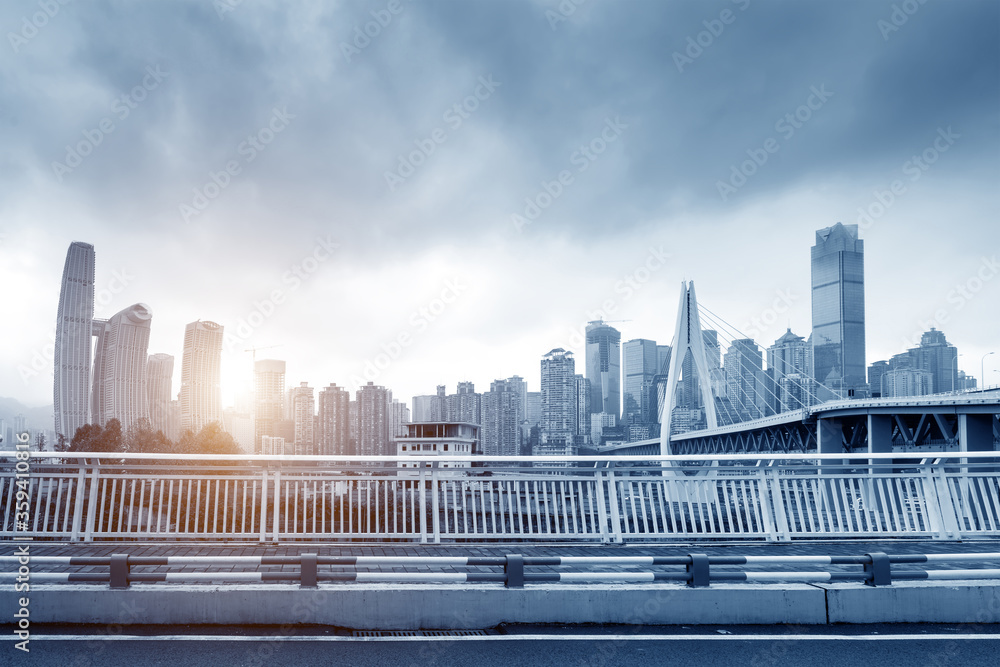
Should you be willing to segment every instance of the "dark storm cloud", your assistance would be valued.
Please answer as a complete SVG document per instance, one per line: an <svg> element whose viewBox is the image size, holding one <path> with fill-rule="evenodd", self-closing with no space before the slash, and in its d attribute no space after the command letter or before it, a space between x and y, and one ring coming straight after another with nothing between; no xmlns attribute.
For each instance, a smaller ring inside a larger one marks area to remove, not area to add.
<svg viewBox="0 0 1000 667"><path fill-rule="evenodd" d="M231 160L240 160L240 175L192 222L223 235L235 226L265 236L291 228L332 230L346 243L392 253L394 241L410 251L471 227L482 234L511 233L509 218L563 170L574 170L570 157L617 117L626 128L586 173L574 172L574 182L529 233L601 233L700 208L727 207L839 172L862 176L873 164L892 166L932 140L937 127L950 125L971 138L961 149L987 155L996 148L998 6L992 2L925 3L898 30L886 33L877 22L890 20L895 2L667 2L638 0L584 3L564 21L551 23L557 2L406 2L370 42L345 56L358 33L387 3L299 4L243 2L220 18L211 3L93 3L71 5L18 54L5 53L4 71L14 75L0 90L7 101L2 134L9 153L7 196L23 188L31 171L56 184L51 164L108 116L116 130L58 185L59 197L86 203L116 225L181 226L178 209ZM781 148L724 204L716 185L771 137ZM384 175L439 127L448 138L393 192ZM491 76L501 85L459 128L449 128L442 117L452 105L471 95L480 76ZM252 164L239 155L241 143L267 125L276 107L295 117ZM141 82L148 66L169 73L125 119L112 112L112 101ZM774 124L806 103L816 88L833 92L804 125L785 138ZM688 42L713 27L721 31L697 52ZM7 23L18 21L19 10L7 8Z"/></svg>

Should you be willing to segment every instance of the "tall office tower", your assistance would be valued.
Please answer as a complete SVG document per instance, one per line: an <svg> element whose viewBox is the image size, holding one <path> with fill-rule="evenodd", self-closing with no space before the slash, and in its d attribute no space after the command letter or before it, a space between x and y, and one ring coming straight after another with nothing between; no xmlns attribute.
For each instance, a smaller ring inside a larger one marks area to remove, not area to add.
<svg viewBox="0 0 1000 667"><path fill-rule="evenodd" d="M541 361L541 399L542 405L541 440L533 455L573 455L577 452L573 444L577 425L576 415L577 411L576 395L577 385L575 370L575 363L572 353L558 347L544 355Z"/></svg>
<svg viewBox="0 0 1000 667"><path fill-rule="evenodd" d="M758 376L762 371L762 354L755 342L751 339L738 339L733 341L726 353L723 361L727 384L727 396L738 412L738 420L745 421L763 416L758 407L757 391Z"/></svg>
<svg viewBox="0 0 1000 667"><path fill-rule="evenodd" d="M516 375L506 379L506 381L511 388L520 396L521 406L521 411L522 415L527 415L527 382L522 378Z"/></svg>
<svg viewBox="0 0 1000 667"><path fill-rule="evenodd" d="M777 393L777 411L782 412L800 409L816 402L814 384L810 375L812 366L812 345L802 337L794 335L789 328L767 351L767 369L773 372L773 379Z"/></svg>
<svg viewBox="0 0 1000 667"><path fill-rule="evenodd" d="M612 414L619 418L621 414L621 369L620 332L599 320L588 323L586 330L586 376L591 384L591 412Z"/></svg>
<svg viewBox="0 0 1000 667"><path fill-rule="evenodd" d="M391 438L402 437L408 436L408 425L411 421L410 411L405 402L402 402L397 399L392 399L390 407L390 434ZM392 443L389 444L391 449Z"/></svg>
<svg viewBox="0 0 1000 667"><path fill-rule="evenodd" d="M286 365L284 361L278 360L259 360L254 363L254 369L255 407L254 411L255 429L255 449L260 450L262 437L267 436L272 437L277 436L276 427L277 423L283 419L283 406L285 391L285 381Z"/></svg>
<svg viewBox="0 0 1000 667"><path fill-rule="evenodd" d="M816 231L816 244L811 250L813 376L820 385L823 400L864 394L866 390L864 266L864 246L858 235L858 225L844 225L838 222L835 226Z"/></svg>
<svg viewBox="0 0 1000 667"><path fill-rule="evenodd" d="M671 345L657 345L657 374L666 376L668 373L671 354Z"/></svg>
<svg viewBox="0 0 1000 667"><path fill-rule="evenodd" d="M75 241L69 247L64 265L58 306L54 352L54 382L53 387L55 432L71 440L78 428L88 423L90 406L91 341L94 304L95 253L92 245Z"/></svg>
<svg viewBox="0 0 1000 667"><path fill-rule="evenodd" d="M391 392L384 387L375 385L369 381L366 385L361 387L356 394L358 418L358 437L357 454L363 456L373 456L392 455L396 453L391 431L390 407L392 399Z"/></svg>
<svg viewBox="0 0 1000 667"><path fill-rule="evenodd" d="M150 420L147 384L147 353L152 313L146 304L135 304L113 315L109 320L98 325L98 338L93 369L92 418L93 423L103 426L113 418L119 419L123 431L127 431L140 419Z"/></svg>
<svg viewBox="0 0 1000 667"><path fill-rule="evenodd" d="M482 453L488 456L516 456L520 454L521 436L520 423L525 420L523 408L521 387L525 384L516 377L505 380L497 380L492 383L489 391L482 394Z"/></svg>
<svg viewBox="0 0 1000 667"><path fill-rule="evenodd" d="M147 385L147 397L150 415L151 428L155 431L162 431L165 436L170 437L170 409L174 360L172 355L161 353L157 353L148 356L146 377Z"/></svg>
<svg viewBox="0 0 1000 667"><path fill-rule="evenodd" d="M659 370L657 363L658 357L656 341L645 339L634 339L625 342L622 347L624 383L624 398L623 421L627 423L646 423L656 420L656 415L649 414L648 389ZM643 400L645 386L647 401Z"/></svg>
<svg viewBox="0 0 1000 667"><path fill-rule="evenodd" d="M181 406L181 432L191 431L197 433L209 423L222 421L221 392L221 357L223 338L223 326L209 321L197 321L186 325L185 332L179 398Z"/></svg>
<svg viewBox="0 0 1000 667"><path fill-rule="evenodd" d="M354 453L350 447L350 394L346 389L331 383L328 387L320 391L318 401L319 427L317 453L324 456L345 455L350 455Z"/></svg>
<svg viewBox="0 0 1000 667"><path fill-rule="evenodd" d="M529 425L534 426L541 426L542 416L542 393L540 392L527 392L526 397L526 405L525 418Z"/></svg>
<svg viewBox="0 0 1000 667"><path fill-rule="evenodd" d="M308 382L302 382L299 386L292 389L291 397L294 426L294 443L296 455L310 455L315 454L314 447L315 441L314 424L315 408L314 389L308 386Z"/></svg>

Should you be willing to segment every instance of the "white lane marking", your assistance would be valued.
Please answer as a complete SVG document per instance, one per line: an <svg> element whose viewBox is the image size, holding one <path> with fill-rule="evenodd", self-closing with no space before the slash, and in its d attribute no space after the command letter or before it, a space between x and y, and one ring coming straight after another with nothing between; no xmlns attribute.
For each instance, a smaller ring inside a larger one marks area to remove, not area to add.
<svg viewBox="0 0 1000 667"><path fill-rule="evenodd" d="M722 635L718 634L702 635L603 635L597 634L575 635L530 635L424 636L370 637L280 635L246 636L200 635L125 636L121 635L32 635L31 640L38 641L229 641L237 642L260 641L375 642L412 642L416 641L439 642L474 641L855 641L974 640L1000 640L1000 634L927 634L888 635ZM16 635L6 639L17 640Z"/></svg>

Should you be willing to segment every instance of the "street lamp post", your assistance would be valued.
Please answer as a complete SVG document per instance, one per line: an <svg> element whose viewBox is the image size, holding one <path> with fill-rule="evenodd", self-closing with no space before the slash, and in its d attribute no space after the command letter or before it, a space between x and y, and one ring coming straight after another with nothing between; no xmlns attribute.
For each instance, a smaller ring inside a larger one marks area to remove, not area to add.
<svg viewBox="0 0 1000 667"><path fill-rule="evenodd" d="M952 377L952 392L957 391L957 387L958 371L957 367L958 363L958 358L963 355L959 352L956 356L954 366L954 371Z"/></svg>
<svg viewBox="0 0 1000 667"><path fill-rule="evenodd" d="M983 355L981 359L981 381L984 385L981 389L985 388L986 381L984 371L984 365L985 357L994 354L994 350Z"/></svg>

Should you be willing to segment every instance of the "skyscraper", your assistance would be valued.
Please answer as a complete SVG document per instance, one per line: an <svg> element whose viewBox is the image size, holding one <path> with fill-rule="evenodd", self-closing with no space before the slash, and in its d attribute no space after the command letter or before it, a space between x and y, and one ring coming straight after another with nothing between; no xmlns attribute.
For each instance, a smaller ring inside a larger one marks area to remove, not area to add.
<svg viewBox="0 0 1000 667"><path fill-rule="evenodd" d="M54 352L54 419L56 432L71 440L77 429L89 422L90 399L92 322L94 311L94 290L95 254L93 245L74 241L68 249L63 272L58 306Z"/></svg>
<svg viewBox="0 0 1000 667"><path fill-rule="evenodd" d="M723 361L727 382L727 396L738 412L739 421L743 421L764 416L758 406L758 376L762 371L762 354L755 342L751 339L738 339L733 341L726 353Z"/></svg>
<svg viewBox="0 0 1000 667"><path fill-rule="evenodd" d="M363 456L395 455L395 447L391 434L390 408L392 399L391 392L384 387L369 382L364 386L360 387L356 393L358 421L358 437L357 454Z"/></svg>
<svg viewBox="0 0 1000 667"><path fill-rule="evenodd" d="M103 322L95 322L98 338L94 363L92 403L92 422L102 426L113 418L118 419L123 430L128 430L140 419L150 420L147 384L147 353L152 313L146 304L134 304Z"/></svg>
<svg viewBox="0 0 1000 667"><path fill-rule="evenodd" d="M802 337L793 334L789 328L767 351L767 369L772 372L777 395L777 411L782 412L799 409L815 403L815 384L811 376L812 363L812 345Z"/></svg>
<svg viewBox="0 0 1000 667"><path fill-rule="evenodd" d="M623 343L624 377L624 398L623 421L627 423L648 423L657 419L657 415L649 413L648 393L653 381L653 377L659 373L657 345L655 341L644 339L633 339Z"/></svg>
<svg viewBox="0 0 1000 667"><path fill-rule="evenodd" d="M332 383L328 387L320 391L318 403L319 421L319 428L317 454L330 456L337 455L350 455L354 453L349 447L350 439L350 393L345 389Z"/></svg>
<svg viewBox="0 0 1000 667"><path fill-rule="evenodd" d="M313 448L315 443L314 432L315 402L313 388L308 386L308 382L303 382L297 387L293 388L291 393L292 411L294 423L294 446L296 455L311 455L315 453Z"/></svg>
<svg viewBox="0 0 1000 667"><path fill-rule="evenodd" d="M525 419L521 391L524 384L517 377L506 380L497 380L492 383L489 392L482 394L482 453L489 456L515 456L520 453L521 433L520 425Z"/></svg>
<svg viewBox="0 0 1000 667"><path fill-rule="evenodd" d="M575 371L575 363L572 353L561 348L557 348L544 355L541 361L541 400L542 404L541 441L533 455L572 455L577 452L573 445L576 432L577 400L577 383Z"/></svg>
<svg viewBox="0 0 1000 667"><path fill-rule="evenodd" d="M822 398L827 399L864 392L866 386L864 266L864 246L858 235L858 225L844 225L839 222L834 226L816 231L816 244L811 251L812 308L814 377L821 386Z"/></svg>
<svg viewBox="0 0 1000 667"><path fill-rule="evenodd" d="M611 414L617 419L621 417L621 367L620 332L599 320L588 323L586 330L586 377L591 383L591 412Z"/></svg>
<svg viewBox="0 0 1000 667"><path fill-rule="evenodd" d="M185 331L181 375L181 384L179 396L181 411L181 432L190 430L196 433L209 423L222 421L221 392L221 357L223 338L223 326L209 321L197 321L187 325Z"/></svg>
<svg viewBox="0 0 1000 667"><path fill-rule="evenodd" d="M260 360L255 362L254 369L255 406L254 410L255 424L255 448L260 448L263 436L277 437L276 424L283 419L283 404L285 388L285 376L286 366L284 361L278 360Z"/></svg>
<svg viewBox="0 0 1000 667"><path fill-rule="evenodd" d="M172 355L161 353L157 353L148 356L147 361L146 385L151 427L155 431L162 431L167 437L171 437L170 432L170 409L174 360Z"/></svg>

